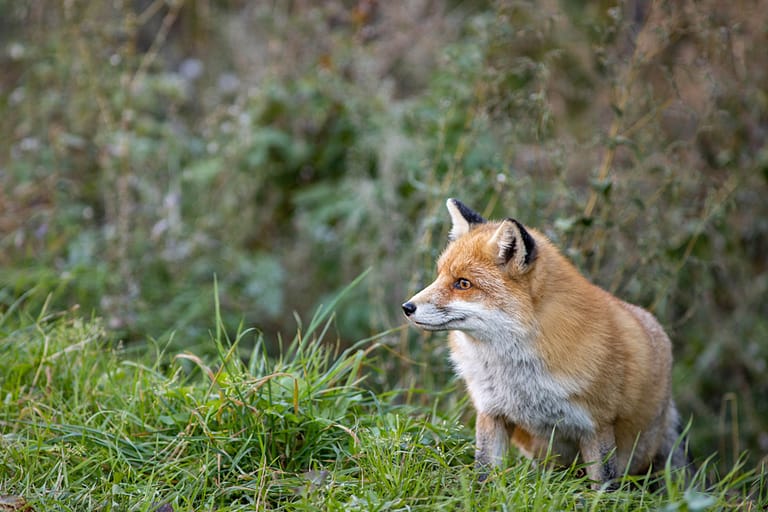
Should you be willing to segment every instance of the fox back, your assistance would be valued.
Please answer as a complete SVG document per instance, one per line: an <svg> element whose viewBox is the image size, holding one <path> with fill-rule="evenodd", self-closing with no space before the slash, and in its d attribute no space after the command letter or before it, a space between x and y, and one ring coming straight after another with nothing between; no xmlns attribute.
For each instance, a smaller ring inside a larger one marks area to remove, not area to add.
<svg viewBox="0 0 768 512"><path fill-rule="evenodd" d="M671 394L671 344L662 327L650 313L617 298L588 282L543 234L510 218L492 223L453 198L446 202L452 221L449 244L437 262L437 280L402 305L410 323L425 330L448 331L452 362L464 382L477 412L476 431L476 464L482 468L501 463L511 439L526 456L540 458L551 448L565 465L580 456L596 485L611 481L626 470L634 474L644 473L651 465L662 466L669 456L674 467L685 465L686 457L679 439L679 419Z"/></svg>

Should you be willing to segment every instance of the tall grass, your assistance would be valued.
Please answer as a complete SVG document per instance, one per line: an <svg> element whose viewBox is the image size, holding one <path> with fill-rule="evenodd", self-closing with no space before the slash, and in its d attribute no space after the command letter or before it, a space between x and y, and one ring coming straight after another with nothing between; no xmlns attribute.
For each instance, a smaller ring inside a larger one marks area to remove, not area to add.
<svg viewBox="0 0 768 512"><path fill-rule="evenodd" d="M98 319L85 320L74 314L16 312L3 317L0 350L5 367L0 383L3 400L0 404L0 488L5 500L43 510L404 510L433 510L444 506L462 510L543 510L581 508L592 510L695 510L768 503L764 477L736 470L705 491L702 473L694 479L694 487L686 488L684 476L667 471L659 478L665 491L652 494L628 482L618 492L591 491L576 467L564 471L537 467L524 459L511 458L508 467L480 484L472 467L473 442L469 429L457 420L462 411L439 412L439 408L404 404L403 397L418 390L373 388L365 383L365 376L380 369L384 335L364 340L339 353L318 341L333 322L331 304L316 314L277 355L269 356L260 340L247 352L239 347L245 338L259 334L246 330L229 335L217 314L210 341L218 356L209 360L189 352L169 353L167 343L147 342L143 349L128 349L111 341Z"/></svg>

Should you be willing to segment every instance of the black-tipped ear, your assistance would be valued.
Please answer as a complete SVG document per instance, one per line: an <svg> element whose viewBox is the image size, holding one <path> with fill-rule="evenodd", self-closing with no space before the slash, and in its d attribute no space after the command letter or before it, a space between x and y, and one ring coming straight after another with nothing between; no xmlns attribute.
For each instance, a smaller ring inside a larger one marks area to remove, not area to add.
<svg viewBox="0 0 768 512"><path fill-rule="evenodd" d="M533 238L523 225L514 219L508 218L503 221L490 240L491 250L495 250L500 264L507 264L511 262L516 266L519 271L525 271L536 257L536 244Z"/></svg>
<svg viewBox="0 0 768 512"><path fill-rule="evenodd" d="M449 236L449 240L455 240L469 231L473 224L482 224L487 221L479 214L468 207L457 199L449 198L446 203L452 222L452 227Z"/></svg>

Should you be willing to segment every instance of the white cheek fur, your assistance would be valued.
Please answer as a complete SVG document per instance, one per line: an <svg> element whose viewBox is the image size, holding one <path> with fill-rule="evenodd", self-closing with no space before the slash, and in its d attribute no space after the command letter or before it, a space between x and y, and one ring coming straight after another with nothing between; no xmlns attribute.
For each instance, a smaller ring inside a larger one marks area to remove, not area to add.
<svg viewBox="0 0 768 512"><path fill-rule="evenodd" d="M418 304L416 311L407 319L412 323L419 327L429 330L444 330L455 327L451 324L460 319L449 308L439 308L431 303L425 303L423 304Z"/></svg>
<svg viewBox="0 0 768 512"><path fill-rule="evenodd" d="M408 319L414 324L422 328L430 330L459 330L470 333L481 339L495 339L506 336L523 337L527 333L527 329L521 322L501 311L487 308L479 303L460 300L454 300L440 307L435 306L432 302L417 303L417 309Z"/></svg>
<svg viewBox="0 0 768 512"><path fill-rule="evenodd" d="M464 331L482 340L491 340L506 339L513 342L518 339L526 337L531 331L519 319L501 310L487 308L480 303L457 300L449 303L448 307L456 317L463 318L453 329Z"/></svg>

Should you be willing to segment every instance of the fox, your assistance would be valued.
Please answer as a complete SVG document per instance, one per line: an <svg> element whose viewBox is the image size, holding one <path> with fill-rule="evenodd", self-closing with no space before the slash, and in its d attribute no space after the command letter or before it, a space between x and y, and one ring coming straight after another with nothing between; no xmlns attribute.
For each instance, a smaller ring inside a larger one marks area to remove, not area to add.
<svg viewBox="0 0 768 512"><path fill-rule="evenodd" d="M476 412L475 464L483 481L491 468L501 466L511 445L532 460L565 465L582 463L593 488L615 488L622 474L642 475L669 462L672 468L688 467L687 444L682 441L680 419L671 391L672 347L669 337L653 314L640 307L623 301L587 280L544 234L511 218L491 222L455 198L446 202L451 221L448 244L438 259L436 280L401 305L409 324L427 331L449 331L450 360L464 384Z"/></svg>

